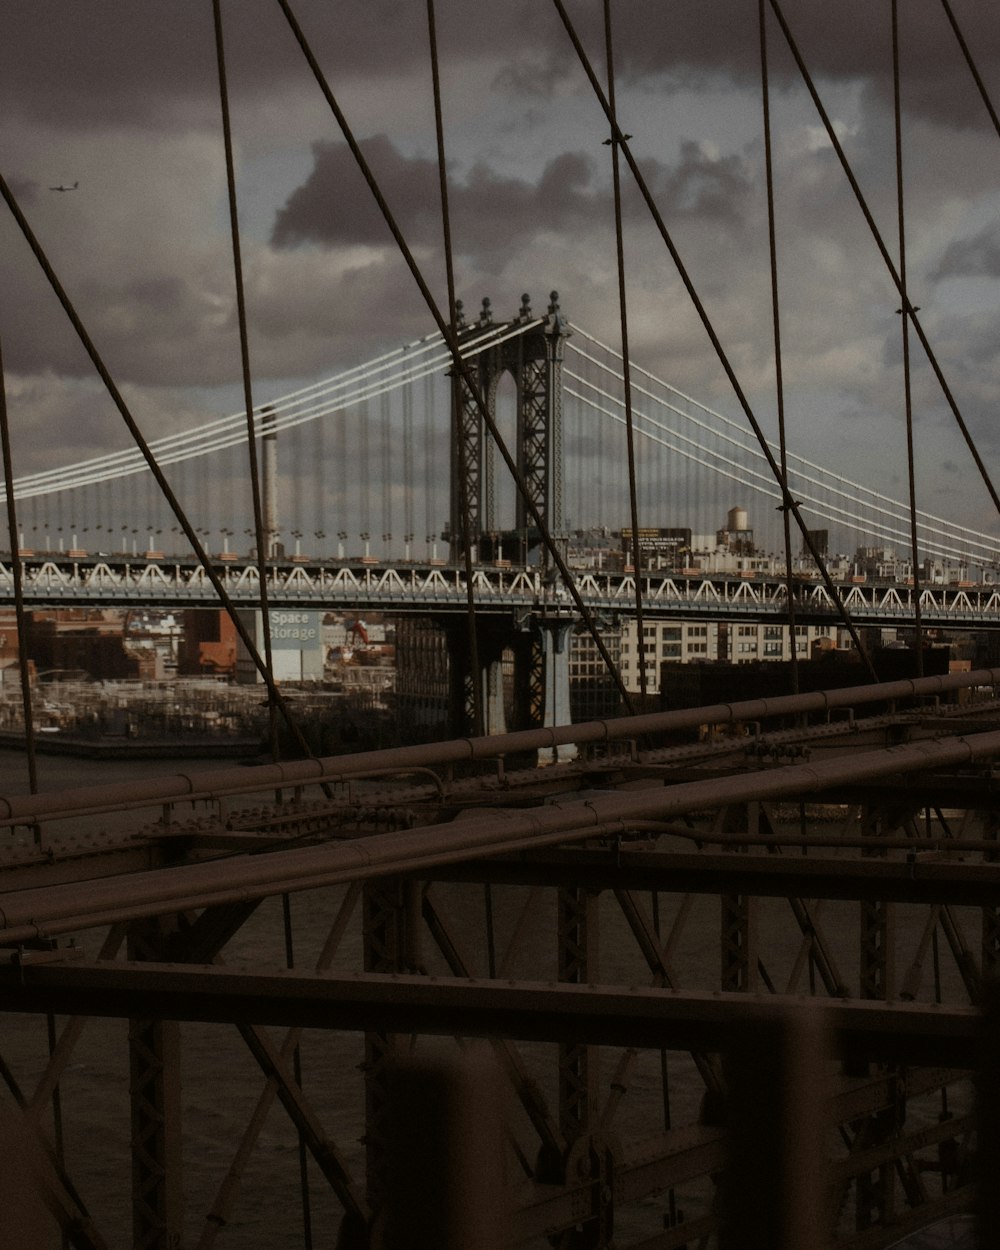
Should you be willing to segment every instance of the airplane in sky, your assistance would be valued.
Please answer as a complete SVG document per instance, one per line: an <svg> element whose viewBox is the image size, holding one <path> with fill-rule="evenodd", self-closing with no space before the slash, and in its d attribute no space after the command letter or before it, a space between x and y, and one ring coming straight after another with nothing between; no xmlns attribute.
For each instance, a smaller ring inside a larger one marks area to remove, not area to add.
<svg viewBox="0 0 1000 1250"><path fill-rule="evenodd" d="M48 187L50 191L63 192L75 191L79 186L79 182L77 181L70 186L61 185Z"/></svg>

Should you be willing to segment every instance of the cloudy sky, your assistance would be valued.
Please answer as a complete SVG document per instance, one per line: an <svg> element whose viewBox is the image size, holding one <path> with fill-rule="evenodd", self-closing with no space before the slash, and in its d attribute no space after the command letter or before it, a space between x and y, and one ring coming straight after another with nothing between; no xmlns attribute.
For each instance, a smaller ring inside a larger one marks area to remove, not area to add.
<svg viewBox="0 0 1000 1250"><path fill-rule="evenodd" d="M154 436L239 409L240 369L210 0L38 0L5 7L0 22L0 168L144 430ZM541 312L555 287L570 319L614 344L618 319L607 125L553 6L545 0L504 0L494 5L436 2L458 291L470 311L489 295L498 318L514 314L525 290ZM428 332L432 322L274 0L225 0L224 12L255 395L261 401ZM755 410L773 431L774 395L757 22L753 0L614 0L618 111L644 175ZM785 385L790 437L801 452L903 498L905 477L899 301L774 21L769 26ZM1000 260L1000 144L938 0L906 0L900 7L908 266L912 299L987 464L1000 479L996 362ZM293 0L293 8L440 304L446 304L424 0ZM123 443L117 418L5 207L0 222L0 327L19 472L71 461ZM889 0L784 0L784 10L887 242L896 246ZM626 183L625 247L633 356L649 369L724 412L740 415L730 388L643 203ZM1000 527L918 346L913 369L922 503L997 533ZM1000 20L983 0L950 0L991 98L1000 102ZM568 0L567 7L603 78L603 38L599 0Z"/></svg>

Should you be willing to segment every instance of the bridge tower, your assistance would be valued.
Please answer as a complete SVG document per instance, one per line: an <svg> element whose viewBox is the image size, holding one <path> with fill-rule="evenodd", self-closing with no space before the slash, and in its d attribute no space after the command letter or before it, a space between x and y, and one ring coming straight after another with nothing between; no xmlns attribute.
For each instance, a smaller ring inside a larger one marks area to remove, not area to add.
<svg viewBox="0 0 1000 1250"><path fill-rule="evenodd" d="M528 295L524 294L517 316L507 324L512 334L477 355L471 365L476 384L491 418L496 418L497 389L504 374L509 373L515 381L517 414L515 445L509 449L530 497L556 543L564 547L562 413L562 373L564 342L571 332L560 311L557 292L552 291L546 317L539 321L533 316ZM500 455L466 380L458 377L453 392L449 541L452 563L464 561L466 528L474 560L495 559L502 550L519 563L528 564L540 550L543 565L551 562L524 498L517 494L514 531L499 529L496 502L495 476L508 470L496 462ZM461 341L469 339L495 325L488 297L474 326L459 325ZM468 524L463 523L463 482L467 502Z"/></svg>
<svg viewBox="0 0 1000 1250"><path fill-rule="evenodd" d="M473 731L476 684L482 696L487 733L569 721L568 633L573 617L561 603L557 612L547 611L539 603L537 612L476 614L476 672L467 619L453 615L434 618L430 630L408 621L397 625L398 671L414 706L435 697L448 708L444 718L451 734L462 735ZM460 314L459 333L463 345L491 331L491 344L470 360L473 381L491 419L496 419L498 386L506 373L512 376L516 390L516 432L509 450L534 507L561 553L567 545L563 506L562 373L565 340L570 332L553 290L545 318L535 318L525 293L516 317L507 323L494 323L490 300L484 299L478 321L468 326ZM475 565L505 559L519 565L535 565L548 591L556 571L526 499L518 492L512 529L500 526L496 479L507 471L472 388L464 378L453 373L449 543L451 563L464 568L467 553Z"/></svg>

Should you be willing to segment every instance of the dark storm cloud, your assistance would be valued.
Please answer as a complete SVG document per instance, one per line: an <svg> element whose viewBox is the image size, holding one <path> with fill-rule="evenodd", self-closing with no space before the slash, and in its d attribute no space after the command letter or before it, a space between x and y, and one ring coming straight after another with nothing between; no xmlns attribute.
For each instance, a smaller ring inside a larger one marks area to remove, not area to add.
<svg viewBox="0 0 1000 1250"><path fill-rule="evenodd" d="M318 143L313 145L314 168L308 180L294 192L276 218L271 241L278 247L292 247L305 242L320 242L328 246L368 244L381 245L389 239L387 228L346 144ZM378 135L362 145L365 157L374 173L390 206L399 218L405 233L414 242L429 242L431 230L440 230L440 201L435 163L422 159L408 160L399 154L385 135Z"/></svg>
<svg viewBox="0 0 1000 1250"><path fill-rule="evenodd" d="M719 75L753 86L759 79L759 36L755 5L735 5L726 0L676 0L668 6L627 5L617 14L616 66L628 80L658 79L664 84L693 85ZM865 0L783 0L778 6L809 72L821 85L829 81L865 83L882 105L891 100L892 68L890 6ZM939 4L929 2L900 5L899 32L903 107L912 114L954 127L988 127L990 121L951 25ZM1000 27L990 6L967 0L954 0L951 9L979 73L990 83L1000 72ZM784 34L768 5L769 73L776 84L788 87L802 82Z"/></svg>
<svg viewBox="0 0 1000 1250"><path fill-rule="evenodd" d="M100 124L138 124L156 129L174 124L179 112L217 122L217 78L211 5L203 0L153 0L124 4L117 0L32 0L31 4L6 6L0 43L0 80L5 111L48 124L85 128ZM333 82L356 75L393 77L428 63L427 9L421 4L400 5L393 0L296 0L292 8L320 64ZM303 56L277 4L270 0L240 0L222 5L229 85L235 98L278 98L290 85L312 81ZM547 7L521 0L491 10L489 43L484 45L482 21L469 22L469 7L449 1L439 6L438 40L442 57L483 57L500 47L516 58L522 46L543 45L555 31Z"/></svg>
<svg viewBox="0 0 1000 1250"><path fill-rule="evenodd" d="M536 182L500 176L481 163L476 165L462 182L449 188L449 207L458 250L481 255L500 248L508 251L546 231L579 231L609 223L610 193L597 178L594 163L584 154L566 153L549 162ZM314 144L314 168L307 181L294 192L276 218L271 242L280 249L313 242L328 247L385 244L390 236L345 144ZM695 142L684 141L678 164L669 167L650 161L644 173L663 213L736 224L749 183L739 158L712 158ZM435 162L402 156L382 134L361 145L382 191L410 245L437 246L441 239L438 177ZM629 213L635 217L647 211L634 192L628 196Z"/></svg>
<svg viewBox="0 0 1000 1250"><path fill-rule="evenodd" d="M545 229L572 229L592 219L601 197L594 188L592 163L583 155L567 153L549 163L537 183L498 176L482 163L473 168L464 182L449 189L449 207L458 248L508 247ZM389 234L345 144L314 144L314 168L308 180L294 192L276 219L271 242L280 249L311 242L330 247L387 243ZM436 163L402 156L382 134L361 145L382 191L410 245L437 246L441 240L440 197Z"/></svg>
<svg viewBox="0 0 1000 1250"><path fill-rule="evenodd" d="M212 64L211 9L192 0L146 0L142 5L122 5L111 0L90 0L68 5L57 0L36 0L30 5L9 6L4 13L0 60L4 113L54 126L84 129L101 123L161 126L173 122L173 104L202 89Z"/></svg>
<svg viewBox="0 0 1000 1250"><path fill-rule="evenodd" d="M949 245L931 276L935 280L960 277L1000 277L1000 229L995 224L991 224L970 238L956 241Z"/></svg>
<svg viewBox="0 0 1000 1250"><path fill-rule="evenodd" d="M688 140L681 142L680 160L672 167L651 163L644 168L644 176L661 210L674 217L688 217L703 221L738 226L742 218L747 195L751 188L749 177L741 159L733 155L718 157L711 156L696 142Z"/></svg>
<svg viewBox="0 0 1000 1250"><path fill-rule="evenodd" d="M83 127L128 122L155 128L170 125L178 115L213 123L218 109L211 8L201 0L145 0L139 5L110 0L34 0L5 7L0 45L0 79L4 112L55 125ZM616 68L623 82L690 86L714 77L755 83L759 71L755 6L727 0L672 0L669 5L628 0L614 7ZM507 0L486 10L471 9L466 0L438 0L436 29L443 63L481 61L490 84L524 97L544 95L568 77L583 87L583 74L553 5L535 0ZM294 10L331 84L361 75L390 83L413 70L427 71L428 41L425 6L385 0L296 0ZM869 81L883 97L890 82L888 6L866 0L785 0L782 8L811 71L823 80ZM905 104L911 111L949 125L983 126L989 123L941 6L928 2L900 6ZM238 99L280 97L290 84L308 83L308 71L278 6L269 0L241 0L223 6L231 89ZM1000 27L989 4L953 0L953 10L984 79L994 82L1000 69ZM601 79L605 76L600 6L571 1L567 7ZM798 80L774 18L769 18L772 72L778 84Z"/></svg>

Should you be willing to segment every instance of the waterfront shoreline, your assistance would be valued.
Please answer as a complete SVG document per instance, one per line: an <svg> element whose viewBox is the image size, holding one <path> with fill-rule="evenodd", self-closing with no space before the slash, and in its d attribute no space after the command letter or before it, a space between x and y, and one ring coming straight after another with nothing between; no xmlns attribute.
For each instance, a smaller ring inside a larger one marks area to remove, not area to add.
<svg viewBox="0 0 1000 1250"><path fill-rule="evenodd" d="M267 748L260 738L233 738L196 735L174 738L86 737L65 732L54 733L42 732L35 736L35 753L89 759L120 759L124 760L214 758L258 759ZM23 733L0 729L0 751L26 751L26 740Z"/></svg>

